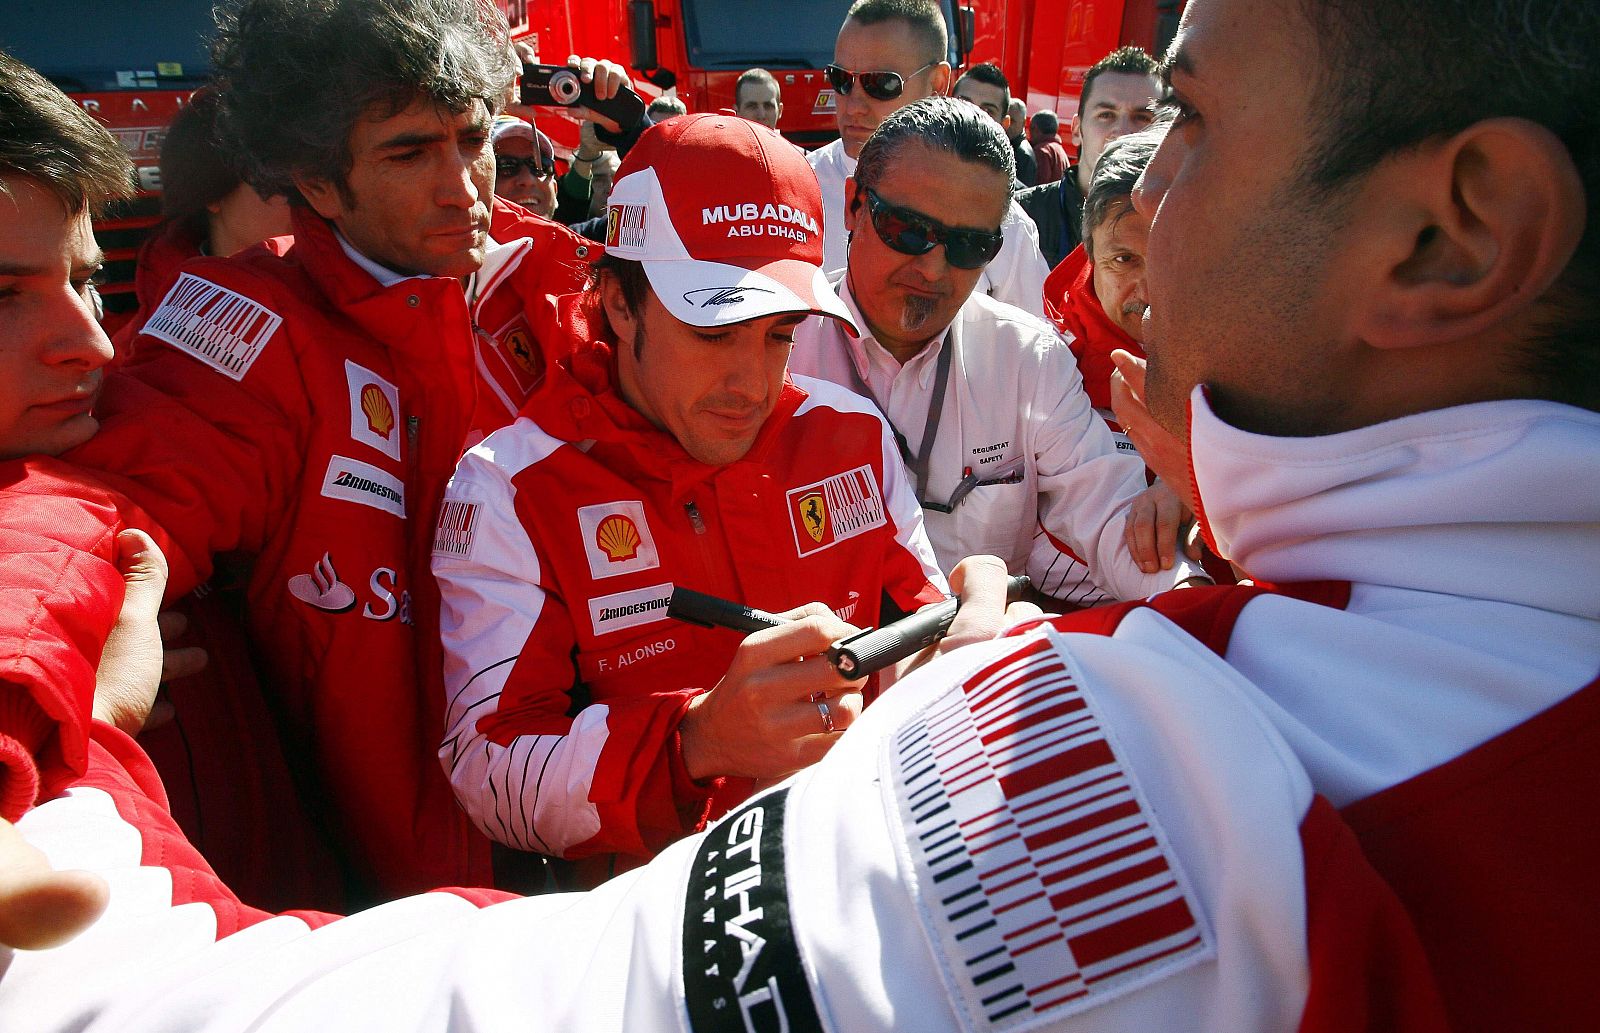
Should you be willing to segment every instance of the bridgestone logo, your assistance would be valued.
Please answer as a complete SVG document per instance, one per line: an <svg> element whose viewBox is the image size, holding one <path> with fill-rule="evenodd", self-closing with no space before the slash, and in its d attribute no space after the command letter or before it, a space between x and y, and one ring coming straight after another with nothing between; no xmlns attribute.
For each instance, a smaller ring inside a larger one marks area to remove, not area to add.
<svg viewBox="0 0 1600 1033"><path fill-rule="evenodd" d="M672 582L647 587L590 599L588 604L595 637L664 620L673 589Z"/></svg>
<svg viewBox="0 0 1600 1033"><path fill-rule="evenodd" d="M348 488L371 493L398 503L403 502L402 495L398 491L375 481L359 477L348 472L340 474L334 482L335 486Z"/></svg>
<svg viewBox="0 0 1600 1033"><path fill-rule="evenodd" d="M659 609L664 609L669 605L670 599L666 598L659 598L627 606L601 609L599 620L606 621Z"/></svg>
<svg viewBox="0 0 1600 1033"><path fill-rule="evenodd" d="M404 485L397 477L372 465L336 455L331 458L321 492L325 497L334 498L375 508L401 518L405 517Z"/></svg>
<svg viewBox="0 0 1600 1033"><path fill-rule="evenodd" d="M252 299L186 272L181 275L162 303L142 329L143 333L166 342L236 381L242 380L282 321L280 316Z"/></svg>

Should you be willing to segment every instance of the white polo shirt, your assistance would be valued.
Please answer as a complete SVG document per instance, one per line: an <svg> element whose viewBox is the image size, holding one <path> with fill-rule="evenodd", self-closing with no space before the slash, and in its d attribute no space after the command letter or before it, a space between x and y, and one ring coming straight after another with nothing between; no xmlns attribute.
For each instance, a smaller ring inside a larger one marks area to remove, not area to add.
<svg viewBox="0 0 1600 1033"><path fill-rule="evenodd" d="M1014 573L1028 572L1042 591L1075 603L1144 598L1197 571L1181 563L1172 570L1145 575L1132 560L1123 536L1128 501L1146 487L1143 463L1135 456L1119 452L1106 426L1090 405L1069 347L1051 325L974 290L949 328L903 366L871 336L850 339L833 320L810 319L799 328L789 365L790 371L827 380L870 395L901 435L911 458L929 448L926 481L919 489L928 535L945 572L969 554L998 555ZM929 410L936 393L941 352L950 348L948 383L935 421ZM970 472L980 481L949 513L939 511ZM836 288L859 326L868 329L844 277ZM924 446L929 427L936 423L932 444Z"/></svg>

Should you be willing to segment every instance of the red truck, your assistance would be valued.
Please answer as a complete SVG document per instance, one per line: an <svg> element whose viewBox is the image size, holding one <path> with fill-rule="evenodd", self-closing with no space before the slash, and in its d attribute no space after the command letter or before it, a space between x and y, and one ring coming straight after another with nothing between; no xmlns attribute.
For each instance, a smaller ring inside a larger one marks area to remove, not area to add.
<svg viewBox="0 0 1600 1033"><path fill-rule="evenodd" d="M764 66L779 79L785 108L778 128L798 143L814 147L835 138L834 97L820 71L831 60L834 39L852 0L814 0L800 5L789 0L496 0L512 25L513 36L532 45L544 63L560 63L570 54L611 58L632 67L637 90L648 98L673 89L692 112L733 108L737 75L751 67ZM1075 111L1084 75L1096 59L1129 42L1159 55L1175 33L1184 0L939 0L952 34L947 59L956 67L983 61L997 62L1031 111L1049 108L1068 120ZM554 115L540 123L560 145L576 143L576 123Z"/></svg>
<svg viewBox="0 0 1600 1033"><path fill-rule="evenodd" d="M737 75L753 66L767 67L780 81L785 111L779 128L800 144L815 147L835 137L834 96L821 76L850 0L488 0L507 16L514 37L532 45L544 63L561 63L571 53L615 59L632 67L637 91L648 98L673 89L692 111L732 109ZM96 222L97 237L108 258L103 294L112 328L134 308L133 267L139 244L159 214L158 150L168 122L208 76L212 0L171 0L136 4L121 0L11 0L0 33L0 48L41 71L110 129L132 156L139 170L139 196ZM947 60L957 67L987 60L999 64L1031 111L1050 107L1066 120L1075 112L1083 75L1094 61L1123 43L1137 43L1158 54L1174 33L1182 0L939 0L952 31ZM577 123L554 112L540 124L565 149L577 144Z"/></svg>
<svg viewBox="0 0 1600 1033"><path fill-rule="evenodd" d="M95 223L96 236L108 259L102 293L107 307L107 326L114 329L136 306L133 290L133 267L139 245L159 214L159 149L167 124L209 74L207 43L213 31L212 0L163 0L159 3L129 3L124 0L11 0L0 33L0 48L40 71L107 127L135 160L139 177L139 195Z"/></svg>

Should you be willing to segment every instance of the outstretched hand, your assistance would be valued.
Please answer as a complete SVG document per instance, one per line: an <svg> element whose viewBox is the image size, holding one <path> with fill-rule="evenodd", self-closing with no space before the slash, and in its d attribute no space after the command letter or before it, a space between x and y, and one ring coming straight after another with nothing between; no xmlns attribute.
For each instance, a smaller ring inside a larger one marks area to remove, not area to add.
<svg viewBox="0 0 1600 1033"><path fill-rule="evenodd" d="M1129 500L1124 539L1136 564L1146 573L1172 569L1175 561L1178 541L1183 538L1185 555L1192 561L1199 561L1202 555L1201 540L1193 533L1192 514L1175 492L1164 481L1159 480Z"/></svg>
<svg viewBox="0 0 1600 1033"><path fill-rule="evenodd" d="M165 556L144 531L125 529L116 536L117 565L125 580L125 594L120 614L108 638L97 671L93 716L133 735L168 718L171 713L154 710L160 682L199 672L208 661L204 650L196 646L167 650L163 643L182 634L187 622L181 614L159 612L169 573Z"/></svg>

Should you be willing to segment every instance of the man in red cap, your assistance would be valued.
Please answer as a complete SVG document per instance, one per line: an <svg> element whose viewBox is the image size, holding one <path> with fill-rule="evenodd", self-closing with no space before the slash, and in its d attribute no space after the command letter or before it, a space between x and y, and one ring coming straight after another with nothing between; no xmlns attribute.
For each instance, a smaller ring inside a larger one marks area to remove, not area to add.
<svg viewBox="0 0 1600 1033"><path fill-rule="evenodd" d="M945 588L890 432L870 403L832 384L785 375L794 330L810 314L854 325L823 274L820 191L802 155L767 128L729 115L684 116L647 131L624 163L609 200L606 254L593 285L558 314L575 346L515 422L466 454L447 492L432 561L441 588L448 729L439 754L461 804L481 829L505 845L570 859L592 858L578 878L602 874L617 856L644 859L744 798L755 783L781 777L819 758L861 710L862 690L814 656L856 626L877 625L884 601L905 612L944 597ZM804 607L794 625L742 639L735 631L693 628L669 619L666 604L676 585L778 612Z"/></svg>

